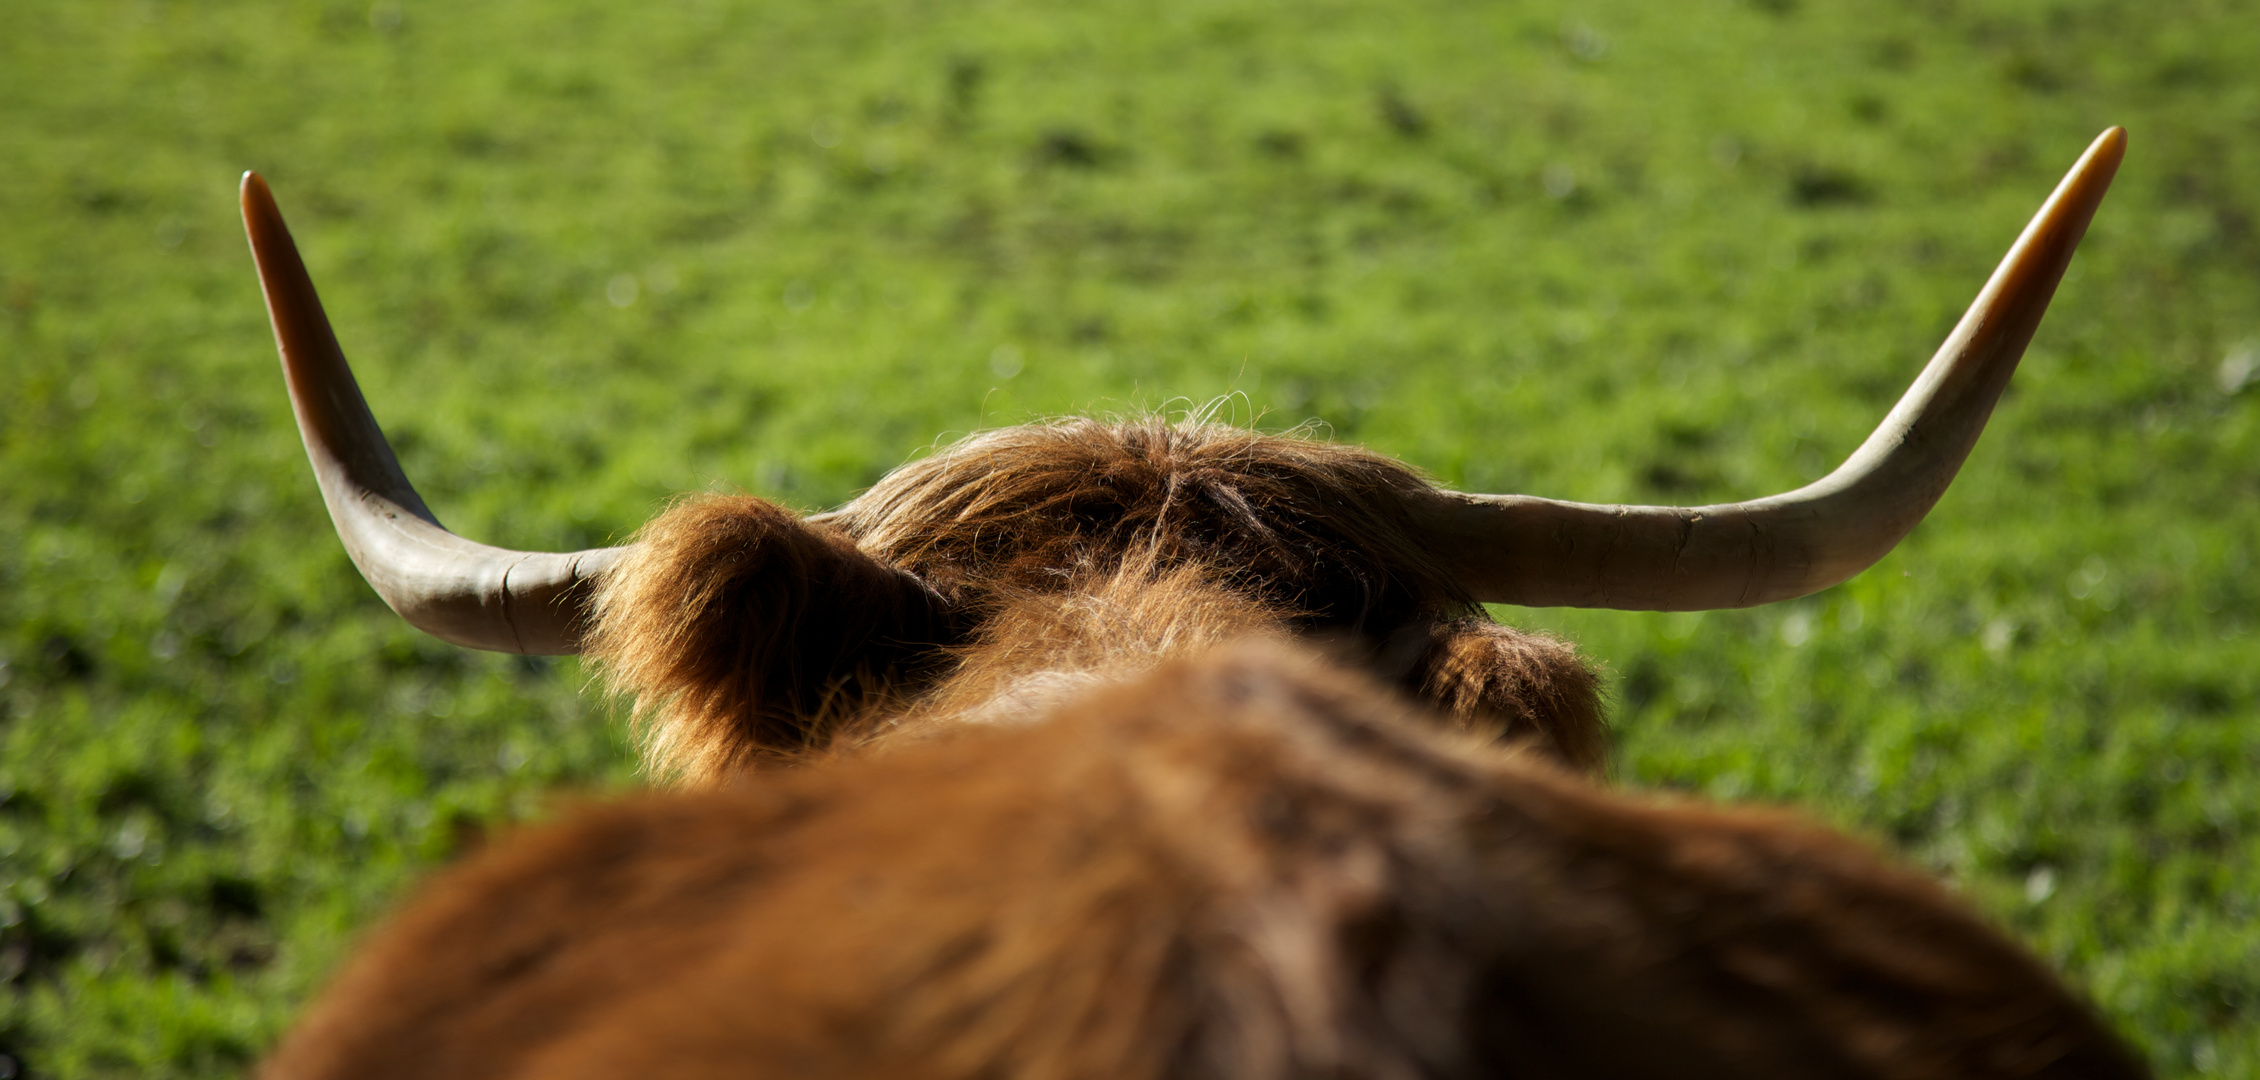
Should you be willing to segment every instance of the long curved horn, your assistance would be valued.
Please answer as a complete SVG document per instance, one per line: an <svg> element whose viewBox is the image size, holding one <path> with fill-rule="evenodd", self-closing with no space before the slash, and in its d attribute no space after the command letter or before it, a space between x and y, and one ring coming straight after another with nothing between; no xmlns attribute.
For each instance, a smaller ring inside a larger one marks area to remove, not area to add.
<svg viewBox="0 0 2260 1080"><path fill-rule="evenodd" d="M574 553L529 553L491 547L460 538L441 526L405 476L358 388L285 223L263 178L247 171L241 185L241 207L301 435L328 510L351 559L387 604L415 627L455 644L492 651L553 655L578 653L584 618L578 586L610 565L624 548L595 549Z"/></svg>
<svg viewBox="0 0 2260 1080"><path fill-rule="evenodd" d="M1687 508L1573 503L1523 496L1438 492L1420 511L1427 537L1475 599L1487 602L1643 610L1697 610L1750 606L1808 595L1848 579L1886 555L1941 497L1970 451L2029 342L2124 154L2126 132L2114 126L2095 140L2019 237L1940 350L1875 432L1834 473L1793 492L1745 502Z"/></svg>

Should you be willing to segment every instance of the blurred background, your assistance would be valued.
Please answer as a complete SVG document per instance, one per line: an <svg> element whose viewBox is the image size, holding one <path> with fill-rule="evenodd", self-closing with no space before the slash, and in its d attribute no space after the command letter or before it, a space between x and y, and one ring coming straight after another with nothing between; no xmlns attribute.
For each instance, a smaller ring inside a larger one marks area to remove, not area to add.
<svg viewBox="0 0 2260 1080"><path fill-rule="evenodd" d="M1609 673L1623 785L1798 807L1932 870L2061 969L2171 1075L2260 1076L2260 256L2260 9L2248 2L1727 0L922 2L7 0L0 21L0 1075L235 1076L257 1058L352 941L416 876L489 827L541 816L558 796L638 785L621 715L574 663L463 652L408 630L359 581L332 535L298 445L235 205L244 168L272 181L375 410L432 506L459 533L514 548L580 548L622 539L673 493L718 488L824 508L952 436L1050 414L1192 410L1276 430L1312 421L1463 487L1598 501L1706 502L1786 490L1827 472L1889 408L2067 166L2110 123L2131 129L2127 163L1988 434L1933 517L1876 569L1812 599L1748 611L1673 615L1500 609L1500 618L1569 634Z"/></svg>

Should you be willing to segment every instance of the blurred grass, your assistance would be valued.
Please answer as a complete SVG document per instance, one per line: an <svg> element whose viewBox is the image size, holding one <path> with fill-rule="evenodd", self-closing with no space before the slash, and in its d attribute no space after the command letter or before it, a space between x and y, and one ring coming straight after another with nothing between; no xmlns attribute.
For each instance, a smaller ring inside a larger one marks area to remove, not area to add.
<svg viewBox="0 0 2260 1080"><path fill-rule="evenodd" d="M1932 867L2067 972L2171 1075L2260 1076L2260 804L2254 556L2260 477L2260 14L2248 3L2108 0L1555 2L837 3L324 3L13 0L0 9L0 1048L41 1076L226 1076L252 1062L362 927L413 877L488 824L538 815L552 794L635 784L618 723L573 664L462 653L403 628L352 574L302 464L233 203L244 167L272 180L378 413L428 498L459 532L519 548L583 547L626 535L672 491L735 486L811 508L835 503L942 436L1061 412L1175 408L1230 393L1235 416L1282 429L1310 417L1464 487L1595 500L1710 501L1789 488L1826 472L1892 402L2065 166L2108 123L2133 131L2128 163L1989 434L1933 518L1877 569L1805 602L1709 615L1507 611L1575 637L1612 672L1623 783L1798 805Z"/></svg>

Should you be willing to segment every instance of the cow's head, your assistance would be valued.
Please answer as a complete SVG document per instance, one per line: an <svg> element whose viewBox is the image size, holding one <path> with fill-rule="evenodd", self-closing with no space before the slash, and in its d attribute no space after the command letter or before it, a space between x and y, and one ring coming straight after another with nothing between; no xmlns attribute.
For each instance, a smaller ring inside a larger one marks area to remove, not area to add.
<svg viewBox="0 0 2260 1080"><path fill-rule="evenodd" d="M843 508L804 519L750 497L695 499L664 513L626 546L555 555L493 549L446 532L409 483L362 398L265 183L247 174L242 204L303 438L337 529L355 563L393 610L423 630L467 647L525 653L592 652L649 721L656 765L707 780L760 758L952 720L993 720L1025 715L1063 691L1233 636L1315 634L1464 723L1538 740L1569 761L1592 766L1602 754L1593 679L1565 645L1490 624L1481 603L1676 610L1742 607L1803 596L1845 580L1885 555L1939 499L1982 430L2118 165L2125 135L2115 128L2098 138L2021 235L1946 342L1875 432L1833 473L1796 491L1744 502L1696 507L1597 505L1442 490L1406 466L1359 449L1199 422L1065 420L979 434L895 471Z"/></svg>

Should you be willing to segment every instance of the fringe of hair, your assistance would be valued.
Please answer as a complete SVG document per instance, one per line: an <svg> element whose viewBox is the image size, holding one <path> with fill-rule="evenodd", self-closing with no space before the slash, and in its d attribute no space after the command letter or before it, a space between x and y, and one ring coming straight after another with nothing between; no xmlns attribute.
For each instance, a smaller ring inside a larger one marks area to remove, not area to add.
<svg viewBox="0 0 2260 1080"><path fill-rule="evenodd" d="M1473 611L1473 603L1419 536L1406 506L1431 485L1408 466L1359 448L1202 422L1149 417L1116 422L1074 418L981 433L895 471L832 516L867 551L914 573L952 602L982 605L996 591L1057 592L1140 551L1161 567L1196 564L1212 567L1233 585L1308 615L1315 625L1359 630L1398 623L1424 610Z"/></svg>

